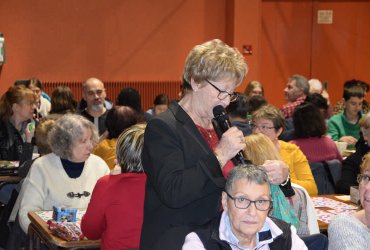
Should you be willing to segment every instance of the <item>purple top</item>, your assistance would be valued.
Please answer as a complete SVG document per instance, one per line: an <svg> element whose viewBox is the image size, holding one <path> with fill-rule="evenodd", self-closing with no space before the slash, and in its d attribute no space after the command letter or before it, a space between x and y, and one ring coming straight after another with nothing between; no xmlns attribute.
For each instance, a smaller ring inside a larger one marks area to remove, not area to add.
<svg viewBox="0 0 370 250"><path fill-rule="evenodd" d="M342 161L342 158L333 140L326 136L320 137L322 138L316 137L312 137L308 138L296 139L289 142L297 145L306 156L307 160L310 162L319 162L336 159Z"/></svg>

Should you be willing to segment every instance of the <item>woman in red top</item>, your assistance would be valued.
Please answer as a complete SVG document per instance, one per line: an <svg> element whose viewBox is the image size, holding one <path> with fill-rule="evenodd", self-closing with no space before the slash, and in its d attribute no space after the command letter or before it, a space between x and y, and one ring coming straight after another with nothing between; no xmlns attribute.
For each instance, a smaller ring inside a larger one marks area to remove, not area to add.
<svg viewBox="0 0 370 250"><path fill-rule="evenodd" d="M101 239L101 249L116 249L139 248L140 236L141 228L143 220L143 209L145 189L146 176L143 171L140 157L143 145L145 124L136 124L124 131L119 137L117 141L116 150L117 161L123 173L116 175L103 176L97 183L94 189L91 200L86 212L81 221L81 228L86 237L93 240Z"/></svg>

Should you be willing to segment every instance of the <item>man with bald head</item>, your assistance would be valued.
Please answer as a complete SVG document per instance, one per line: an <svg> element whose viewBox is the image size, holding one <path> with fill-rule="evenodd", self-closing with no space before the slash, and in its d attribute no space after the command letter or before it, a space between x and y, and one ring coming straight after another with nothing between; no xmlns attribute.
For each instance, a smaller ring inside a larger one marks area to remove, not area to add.
<svg viewBox="0 0 370 250"><path fill-rule="evenodd" d="M83 98L86 102L87 106L84 110L81 111L81 115L85 117L89 120L94 123L98 130L101 136L106 130L105 122L107 114L107 110L104 104L105 102L106 94L104 86L104 83L100 80L96 78L88 78L83 84Z"/></svg>

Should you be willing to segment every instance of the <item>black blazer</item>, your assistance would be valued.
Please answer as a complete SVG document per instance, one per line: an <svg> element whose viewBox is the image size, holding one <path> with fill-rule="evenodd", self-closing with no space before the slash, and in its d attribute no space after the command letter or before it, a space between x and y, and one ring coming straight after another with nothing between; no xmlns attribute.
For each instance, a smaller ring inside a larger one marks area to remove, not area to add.
<svg viewBox="0 0 370 250"><path fill-rule="evenodd" d="M187 114L176 102L172 102L167 111L155 117L149 121L145 132L142 156L142 163L147 177L144 207L144 220L141 235L140 249L181 249L186 234L193 230L194 226L199 226L209 221L217 215L221 208L221 193L226 183L217 159L191 119Z"/></svg>

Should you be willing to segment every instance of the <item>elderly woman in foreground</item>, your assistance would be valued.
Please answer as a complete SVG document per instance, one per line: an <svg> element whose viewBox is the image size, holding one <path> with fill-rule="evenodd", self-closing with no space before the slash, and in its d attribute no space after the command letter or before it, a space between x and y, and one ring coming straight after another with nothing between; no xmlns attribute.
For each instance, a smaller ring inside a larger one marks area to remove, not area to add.
<svg viewBox="0 0 370 250"><path fill-rule="evenodd" d="M346 249L356 250L369 249L370 237L370 152L364 156L361 166L361 173L358 175L357 180L359 184L359 196L362 209L352 214L341 214L336 217L330 222L328 230L329 242L329 249L335 250L337 249L348 250Z"/></svg>
<svg viewBox="0 0 370 250"><path fill-rule="evenodd" d="M222 205L224 210L222 214L209 223L187 235L182 250L212 249L298 249L303 250L307 248L302 240L297 236L295 227L279 219L268 217L269 212L272 207L272 201L268 177L263 168L253 165L236 166L230 173L226 183L225 190L222 194Z"/></svg>
<svg viewBox="0 0 370 250"><path fill-rule="evenodd" d="M92 151L98 140L98 135L94 125L82 116L69 114L60 118L56 123L48 135L48 140L53 153L48 154L39 158L34 162L30 171L22 187L21 194L23 193L21 203L19 214L19 222L24 232L27 232L28 226L30 222L27 216L27 212L41 210L52 210L53 206L62 206L78 208L86 208L90 200L91 193L98 179L103 176L109 173L109 168L101 158L91 154Z"/></svg>

